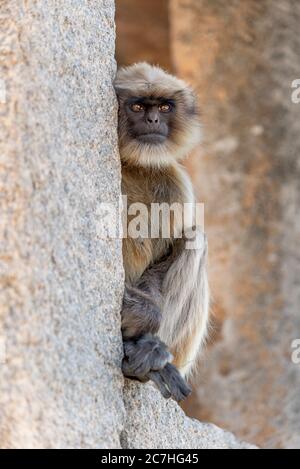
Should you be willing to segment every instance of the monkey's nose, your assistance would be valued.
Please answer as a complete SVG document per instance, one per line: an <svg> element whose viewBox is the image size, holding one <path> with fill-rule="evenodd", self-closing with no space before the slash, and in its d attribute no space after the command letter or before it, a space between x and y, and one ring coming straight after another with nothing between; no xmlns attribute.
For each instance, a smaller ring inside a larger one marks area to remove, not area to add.
<svg viewBox="0 0 300 469"><path fill-rule="evenodd" d="M158 114L156 110L152 110L148 112L146 116L146 122L150 124L156 123L156 125L159 121L159 117Z"/></svg>
<svg viewBox="0 0 300 469"><path fill-rule="evenodd" d="M147 117L147 122L150 123L158 123L158 118L156 117L157 118L153 118Z"/></svg>

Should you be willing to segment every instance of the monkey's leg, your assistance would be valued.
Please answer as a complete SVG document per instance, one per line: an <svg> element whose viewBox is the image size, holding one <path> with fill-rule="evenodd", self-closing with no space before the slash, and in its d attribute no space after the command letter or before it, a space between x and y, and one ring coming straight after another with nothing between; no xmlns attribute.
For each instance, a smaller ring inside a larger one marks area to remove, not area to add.
<svg viewBox="0 0 300 469"><path fill-rule="evenodd" d="M161 310L159 305L160 297L159 293L155 296L151 295L148 288L144 287L144 289L129 285L125 285L125 289L121 313L122 321L122 330L123 338L126 339L135 338L148 333L155 334L159 328L161 320Z"/></svg>
<svg viewBox="0 0 300 469"><path fill-rule="evenodd" d="M146 333L156 334L160 327L162 316L161 310L162 304L162 284L166 273L174 261L174 254L171 252L151 266L147 268L135 285L127 284L125 286L121 315L122 319L122 333L124 339L138 337ZM185 245L185 241L179 238L176 242L176 257L178 251L183 249Z"/></svg>
<svg viewBox="0 0 300 469"><path fill-rule="evenodd" d="M159 291L153 291L154 284L157 280L151 274L149 281L138 287L126 285L124 294L122 312L122 329L124 345L124 357L122 365L122 370L125 376L145 382L149 380L148 374L151 370L156 371L162 369L173 358L167 347L158 337L153 335L158 331L161 319L161 313L159 305Z"/></svg>
<svg viewBox="0 0 300 469"><path fill-rule="evenodd" d="M172 360L172 355L168 352L165 344L160 341L158 337L154 335L159 329L161 321L161 288L163 277L171 264L170 257L167 257L148 268L144 273L135 286L126 284L125 289L121 314L122 318L122 331L124 343L125 361L124 359L123 370L125 375L130 376L136 375L143 376L151 370L158 370L163 368L168 361Z"/></svg>

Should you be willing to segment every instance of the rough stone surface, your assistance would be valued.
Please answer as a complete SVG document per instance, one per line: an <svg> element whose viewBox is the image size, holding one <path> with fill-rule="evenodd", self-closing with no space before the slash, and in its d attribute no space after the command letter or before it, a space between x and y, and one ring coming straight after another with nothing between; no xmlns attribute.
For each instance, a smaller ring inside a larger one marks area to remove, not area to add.
<svg viewBox="0 0 300 469"><path fill-rule="evenodd" d="M205 423L201 423L197 420L188 418L177 404L171 400L164 400L156 389L151 384L139 385L126 380L124 397L127 414L126 424L121 435L121 443L123 448L172 449L255 449L255 446L238 441L232 434L221 429L211 424Z"/></svg>
<svg viewBox="0 0 300 469"><path fill-rule="evenodd" d="M120 369L122 354L119 311L123 290L123 277L121 243L119 239L102 239L97 228L101 225L101 202L118 203L120 190L120 168L117 147L117 105L111 82L115 74L114 50L114 5L112 0L77 0L30 2L4 1L0 8L1 39L0 78L6 87L6 100L1 94L0 179L1 204L0 233L0 448L70 448L155 447L159 448L246 447L231 435L211 425L197 423L187 418L175 403L165 401L152 386L124 382Z"/></svg>
<svg viewBox="0 0 300 469"><path fill-rule="evenodd" d="M1 2L1 77L6 83L7 102L1 104L1 155L1 219L1 273L0 304L1 332L6 344L6 361L0 367L0 447L118 447L124 412L122 393L123 381L120 370L122 351L120 331L119 308L123 287L120 241L99 239L97 235L98 216L101 202L116 202L119 197L120 170L117 149L116 119L117 107L112 82L115 73L114 50L114 3L110 0L68 0L59 2L50 0L41 2Z"/></svg>

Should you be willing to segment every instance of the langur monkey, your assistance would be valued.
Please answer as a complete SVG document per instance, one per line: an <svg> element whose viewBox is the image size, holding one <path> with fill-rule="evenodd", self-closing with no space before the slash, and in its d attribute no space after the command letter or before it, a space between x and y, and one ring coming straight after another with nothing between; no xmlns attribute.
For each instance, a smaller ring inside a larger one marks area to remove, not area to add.
<svg viewBox="0 0 300 469"><path fill-rule="evenodd" d="M209 312L209 292L206 271L207 243L205 234L191 223L188 230L178 226L175 217L171 218L171 231L169 236L134 238L129 235L123 239L123 255L125 274L125 290L121 314L124 346L123 372L125 376L143 381L153 380L164 397L180 401L189 395L190 389L184 378L188 376L196 362L197 356L206 336ZM161 68L144 63L139 63L118 70L115 82L115 87L119 104L119 146L122 165L122 194L127 196L127 207L138 202L144 204L150 212L152 203L182 204L194 203L194 194L191 180L180 163L199 142L200 132L199 112L193 92L185 82L165 72ZM192 234L198 248L187 249L187 244ZM133 215L128 215L127 222L133 219Z"/></svg>

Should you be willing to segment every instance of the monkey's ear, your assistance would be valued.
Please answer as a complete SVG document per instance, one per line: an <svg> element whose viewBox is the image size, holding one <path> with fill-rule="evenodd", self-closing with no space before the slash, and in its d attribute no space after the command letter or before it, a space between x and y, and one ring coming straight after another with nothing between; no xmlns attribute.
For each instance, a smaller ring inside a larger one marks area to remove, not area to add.
<svg viewBox="0 0 300 469"><path fill-rule="evenodd" d="M127 100L130 95L128 92L127 88L123 87L122 85L118 85L114 84L114 86L115 92L119 102L119 104L123 104Z"/></svg>
<svg viewBox="0 0 300 469"><path fill-rule="evenodd" d="M116 91L118 90L119 91L123 91L121 90L125 91L126 90L126 86L124 86L124 83L121 83L116 80L115 80L113 84Z"/></svg>
<svg viewBox="0 0 300 469"><path fill-rule="evenodd" d="M130 89L130 85L132 85L132 83L128 83L130 82L118 78L118 76L117 75L113 83L114 88L117 93L125 93Z"/></svg>
<svg viewBox="0 0 300 469"><path fill-rule="evenodd" d="M188 87L188 88L183 89L179 90L175 93L176 100L179 104L180 102L184 108L187 115L192 116L196 116L200 114L199 109L198 102L196 94L194 90Z"/></svg>
<svg viewBox="0 0 300 469"><path fill-rule="evenodd" d="M125 87L121 85L122 84L115 81L113 85L114 85L114 88L117 95L119 96L123 94L125 94L126 89L125 88Z"/></svg>

